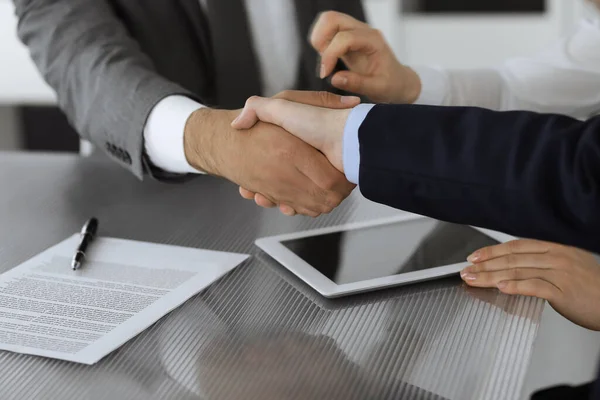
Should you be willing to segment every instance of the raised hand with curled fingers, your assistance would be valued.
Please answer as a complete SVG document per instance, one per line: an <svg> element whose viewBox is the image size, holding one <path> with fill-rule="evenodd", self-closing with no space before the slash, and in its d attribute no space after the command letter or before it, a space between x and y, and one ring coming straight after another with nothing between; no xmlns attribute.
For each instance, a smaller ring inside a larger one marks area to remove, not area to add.
<svg viewBox="0 0 600 400"><path fill-rule="evenodd" d="M347 67L348 71L340 71L331 76L331 84L336 88L366 96L373 101L379 103L411 104L417 100L421 92L421 79L415 71L399 62L380 31L348 15L333 11L328 11L318 16L310 35L310 43L321 56L320 78L327 78L334 70L338 60L342 60Z"/></svg>

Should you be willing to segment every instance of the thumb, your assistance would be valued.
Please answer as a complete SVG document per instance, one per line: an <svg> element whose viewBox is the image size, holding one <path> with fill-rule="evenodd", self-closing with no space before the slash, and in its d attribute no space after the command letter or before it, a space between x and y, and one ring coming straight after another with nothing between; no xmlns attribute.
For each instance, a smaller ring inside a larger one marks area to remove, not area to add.
<svg viewBox="0 0 600 400"><path fill-rule="evenodd" d="M264 105L264 104L267 99L257 96L253 96L247 100L243 109L236 119L234 119L231 125L234 129L242 130L251 128L257 123L261 120L257 112L257 109ZM265 122L270 122L268 121L262 120Z"/></svg>
<svg viewBox="0 0 600 400"><path fill-rule="evenodd" d="M259 121L268 123L279 126L285 129L284 124L287 116L293 115L295 107L300 106L285 100L264 98L257 96L253 96L247 100L244 108L240 114L230 125L236 129L248 129L252 127Z"/></svg>

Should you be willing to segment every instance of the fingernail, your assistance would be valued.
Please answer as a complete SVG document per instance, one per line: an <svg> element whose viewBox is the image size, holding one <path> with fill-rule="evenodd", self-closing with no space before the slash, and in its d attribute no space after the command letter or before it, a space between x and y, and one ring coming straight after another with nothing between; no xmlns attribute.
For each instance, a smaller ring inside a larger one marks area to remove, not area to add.
<svg viewBox="0 0 600 400"><path fill-rule="evenodd" d="M471 262L475 262L480 260L481 256L481 254L479 250L477 251L476 251L469 256L467 257L467 261Z"/></svg>
<svg viewBox="0 0 600 400"><path fill-rule="evenodd" d="M325 64L321 64L320 71L320 78L323 79L326 77L326 68Z"/></svg>
<svg viewBox="0 0 600 400"><path fill-rule="evenodd" d="M341 103L346 104L355 104L356 102L360 102L360 98L356 96L342 96L341 99Z"/></svg>
<svg viewBox="0 0 600 400"><path fill-rule="evenodd" d="M469 281L473 281L477 279L477 278L476 274L468 273L463 276L461 275L463 280Z"/></svg>
<svg viewBox="0 0 600 400"><path fill-rule="evenodd" d="M503 281L497 284L498 289L502 290L503 289L507 287L508 283L509 282Z"/></svg>
<svg viewBox="0 0 600 400"><path fill-rule="evenodd" d="M246 108L243 108L232 122L232 125L240 121L246 110Z"/></svg>
<svg viewBox="0 0 600 400"><path fill-rule="evenodd" d="M464 269L460 272L460 276L463 277L470 273L470 268L468 267Z"/></svg>

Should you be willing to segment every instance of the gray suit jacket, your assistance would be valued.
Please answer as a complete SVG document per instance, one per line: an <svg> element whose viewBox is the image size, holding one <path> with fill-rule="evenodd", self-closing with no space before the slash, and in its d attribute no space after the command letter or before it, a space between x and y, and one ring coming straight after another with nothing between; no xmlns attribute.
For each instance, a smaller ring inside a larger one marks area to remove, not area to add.
<svg viewBox="0 0 600 400"><path fill-rule="evenodd" d="M32 58L46 80L57 93L59 105L81 136L91 141L122 165L128 168L139 178L149 172L159 176L160 171L153 171L143 152L143 129L147 118L153 107L162 99L170 95L185 95L212 106L218 106L219 94L213 83L219 71L215 71L212 53L227 49L212 48L206 19L198 0L14 0L19 23L18 33L22 41L29 47ZM295 0L302 39L306 38L312 22L319 12L330 9L346 12L360 19L365 19L360 0ZM298 89L325 90L325 84L315 77L316 55L306 42L303 48L302 66Z"/></svg>

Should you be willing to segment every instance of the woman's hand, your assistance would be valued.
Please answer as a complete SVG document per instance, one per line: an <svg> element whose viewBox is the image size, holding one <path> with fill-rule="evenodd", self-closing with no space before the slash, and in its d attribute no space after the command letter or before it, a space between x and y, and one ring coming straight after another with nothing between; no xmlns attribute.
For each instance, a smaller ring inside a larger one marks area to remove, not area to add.
<svg viewBox="0 0 600 400"><path fill-rule="evenodd" d="M320 77L323 79L331 74L340 59L344 62L349 71L340 71L331 76L331 83L334 87L367 96L376 103L390 103L407 104L414 103L418 98L421 92L421 79L415 71L399 62L380 31L372 28L367 24L345 14L333 11L321 13L315 22L310 37L310 41L315 50L321 55Z"/></svg>
<svg viewBox="0 0 600 400"><path fill-rule="evenodd" d="M342 153L343 131L351 109L336 110L292 102L286 100L265 98L254 96L248 100L243 110L236 120L231 124L234 129L249 129L259 121L277 125L323 153L335 168L343 172Z"/></svg>
<svg viewBox="0 0 600 400"><path fill-rule="evenodd" d="M497 287L502 293L538 297L548 300L554 309L572 322L589 329L600 331L600 265L593 255L580 249L542 241L522 239L480 249L467 258L473 265L466 268L460 273L462 278L469 286L486 288Z"/></svg>

